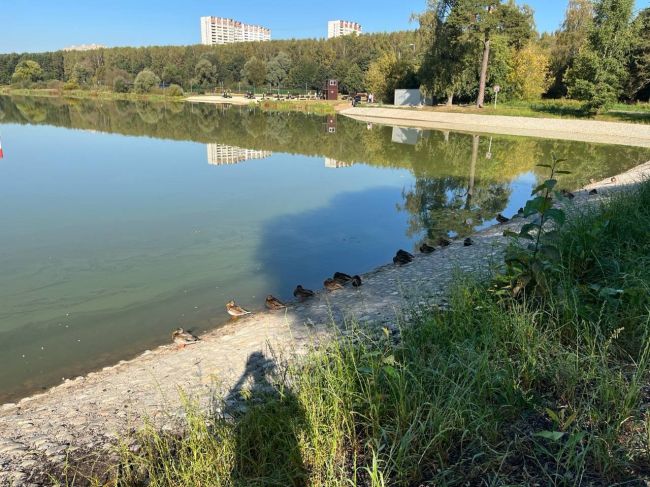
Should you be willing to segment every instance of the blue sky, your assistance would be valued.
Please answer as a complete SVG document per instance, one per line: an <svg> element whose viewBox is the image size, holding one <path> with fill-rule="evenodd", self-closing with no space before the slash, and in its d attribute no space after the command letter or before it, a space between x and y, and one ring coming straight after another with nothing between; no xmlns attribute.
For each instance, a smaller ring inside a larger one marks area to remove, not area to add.
<svg viewBox="0 0 650 487"><path fill-rule="evenodd" d="M0 12L0 52L15 52L55 50L74 44L100 43L109 46L177 45L198 43L200 39L199 17L205 15L225 16L271 28L274 39L315 37L325 37L327 20L339 18L361 22L365 32L380 32L414 28L415 24L409 21L411 14L425 9L426 0L329 0L323 1L267 0L7 0L3 0ZM539 31L553 31L562 21L567 0L526 0L534 8ZM648 7L650 0L636 0L637 8Z"/></svg>

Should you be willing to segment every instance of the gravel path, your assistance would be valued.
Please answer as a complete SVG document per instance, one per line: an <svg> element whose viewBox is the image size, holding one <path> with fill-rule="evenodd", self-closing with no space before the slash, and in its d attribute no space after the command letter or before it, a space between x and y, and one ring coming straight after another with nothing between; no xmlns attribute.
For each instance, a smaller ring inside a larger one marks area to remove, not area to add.
<svg viewBox="0 0 650 487"><path fill-rule="evenodd" d="M388 265L362 276L364 283L360 289L348 288L330 293L321 293L308 302L291 305L287 312L261 313L231 323L203 337L199 343L182 349L169 346L146 352L137 358L64 383L42 394L0 407L0 486L28 486L47 485L42 472L64 463L67 455L73 456L85 452L110 452L117 438L139 427L145 418L155 421L162 428L170 427L181 413L180 390L207 402L215 392L225 392L250 366L249 357L279 351L287 354L303 352L314 341L327 336L333 323L341 324L347 319L392 327L402 318L408 318L409 309L425 305L444 304L447 292L456 271L485 272L500 259L504 244L503 229L521 224L521 219L507 225L493 227L473 236L474 245L465 248L461 241L428 255L417 255L414 262L402 267ZM615 186L609 181L596 184L601 194L650 175L650 161L617 178ZM577 205L595 199L582 190L574 201Z"/></svg>
<svg viewBox="0 0 650 487"><path fill-rule="evenodd" d="M460 131L464 132L500 134L537 137L643 147L650 147L650 124L640 124L570 119L519 117L454 113L398 108L366 108L358 107L343 110L339 113L361 121L424 128Z"/></svg>

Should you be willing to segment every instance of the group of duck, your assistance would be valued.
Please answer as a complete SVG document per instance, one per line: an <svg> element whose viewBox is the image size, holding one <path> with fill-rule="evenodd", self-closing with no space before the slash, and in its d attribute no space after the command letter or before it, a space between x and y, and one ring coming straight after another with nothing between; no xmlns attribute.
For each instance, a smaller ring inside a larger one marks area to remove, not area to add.
<svg viewBox="0 0 650 487"><path fill-rule="evenodd" d="M358 275L351 276L341 272L336 272L332 278L327 278L324 282L324 288L329 291L335 291L343 288L348 283L357 288L362 285L362 278ZM226 310L228 314L236 318L251 314L251 312L240 306L232 300L226 304ZM286 309L287 305L276 297L268 295L265 301L265 305L269 310L276 311ZM313 297L317 294L313 291L305 288L299 284L293 291L294 296L302 301Z"/></svg>
<svg viewBox="0 0 650 487"><path fill-rule="evenodd" d="M351 276L341 272L336 272L331 278L327 278L323 284L325 289L330 292L342 289L349 284L356 288L362 286L362 278L358 275ZM179 327L172 335L173 342L181 346L196 343L199 338ZM226 304L226 310L231 317L238 318L251 314L251 312L237 304L233 299ZM422 254L430 254L438 248L442 248L450 246L452 242L449 238L440 237L437 242L438 247L432 246L425 242L420 245L419 250ZM400 248L392 259L395 265L402 266L410 263L415 259L414 255ZM276 311L286 309L287 305L273 295L267 295L265 305L269 310ZM302 301L314 297L316 293L298 284L293 293L294 296ZM507 223L511 220L500 213L495 218L500 225ZM474 244L470 237L464 239L463 244L466 248ZM563 195L571 200L575 197L571 192L562 191ZM523 208L520 208L516 216L523 216ZM589 194L597 194L596 190L592 190Z"/></svg>

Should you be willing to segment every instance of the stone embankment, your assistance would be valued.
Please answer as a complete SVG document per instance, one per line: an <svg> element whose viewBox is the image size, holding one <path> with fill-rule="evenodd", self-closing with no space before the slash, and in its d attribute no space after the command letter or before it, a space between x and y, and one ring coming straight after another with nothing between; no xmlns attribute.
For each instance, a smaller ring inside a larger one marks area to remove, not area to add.
<svg viewBox="0 0 650 487"><path fill-rule="evenodd" d="M456 113L400 108L357 107L343 110L338 113L364 122L441 130L536 137L642 147L650 148L650 124L642 124L571 119L521 117Z"/></svg>
<svg viewBox="0 0 650 487"><path fill-rule="evenodd" d="M427 255L417 255L413 263L402 267L387 265L363 276L363 286L328 293L323 292L305 303L293 303L286 312L260 313L228 324L204 336L198 344L179 349L171 345L147 352L136 358L64 383L42 394L26 398L15 404L6 404L0 407L0 486L31 486L48 484L44 473L64 464L68 458L91 452L109 454L118 439L141 426L146 418L163 428L170 427L182 413L180 390L202 401L206 407L213 394L225 392L253 366L249 357L260 357L259 368L272 351L285 354L300 353L321 337L327 337L334 323L340 326L346 319L378 326L394 327L416 309L426 306L444 305L445 297L457 271L477 273L486 272L500 261L505 241L502 235L504 228L521 225L520 219L505 225L495 226L473 236L474 245L466 248L461 241ZM609 181L596 184L601 195L650 175L650 162L616 178L614 185ZM589 197L584 189L573 202L578 205L597 200L603 196Z"/></svg>

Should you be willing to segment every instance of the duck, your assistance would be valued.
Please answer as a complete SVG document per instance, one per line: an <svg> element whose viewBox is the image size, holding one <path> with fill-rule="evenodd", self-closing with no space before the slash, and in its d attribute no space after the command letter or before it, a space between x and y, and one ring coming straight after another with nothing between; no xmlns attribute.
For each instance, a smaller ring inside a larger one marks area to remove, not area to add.
<svg viewBox="0 0 650 487"><path fill-rule="evenodd" d="M341 272L335 272L332 279L340 284L345 284L350 281L352 280L352 276L349 275Z"/></svg>
<svg viewBox="0 0 650 487"><path fill-rule="evenodd" d="M588 194L590 195L594 195L598 194L598 193L597 189L593 188L595 189L590 190Z"/></svg>
<svg viewBox="0 0 650 487"><path fill-rule="evenodd" d="M360 276L358 275L354 275L356 276L353 276L351 281L353 287L360 287L362 284L362 280Z"/></svg>
<svg viewBox="0 0 650 487"><path fill-rule="evenodd" d="M405 265L411 262L412 260L405 257L399 254L393 258L393 263L400 266Z"/></svg>
<svg viewBox="0 0 650 487"><path fill-rule="evenodd" d="M271 295L268 295L265 301L265 306L271 310L276 310L285 309L287 306L282 302L278 299Z"/></svg>
<svg viewBox="0 0 650 487"><path fill-rule="evenodd" d="M560 191L562 195L563 196L569 199L574 199L575 197L576 196L572 193L564 189Z"/></svg>
<svg viewBox="0 0 650 487"><path fill-rule="evenodd" d="M239 317L251 314L251 312L243 308L236 304L234 300L232 300L226 304L226 309L228 313L229 314L234 317Z"/></svg>
<svg viewBox="0 0 650 487"><path fill-rule="evenodd" d="M498 215L497 213L496 220L497 220L499 224L504 224L510 221L510 219L504 216L500 213Z"/></svg>
<svg viewBox="0 0 650 487"><path fill-rule="evenodd" d="M422 243L420 247L419 248L420 252L424 254L429 254L435 251L435 248L431 246L426 243Z"/></svg>
<svg viewBox="0 0 650 487"><path fill-rule="evenodd" d="M469 237L464 240L464 246L467 247L473 245L474 241Z"/></svg>
<svg viewBox="0 0 650 487"><path fill-rule="evenodd" d="M393 259L393 263L397 265L404 265L409 263L412 262L413 258L412 254L409 253L400 249L396 254Z"/></svg>
<svg viewBox="0 0 650 487"><path fill-rule="evenodd" d="M177 328L172 334L172 341L181 348L183 348L188 345L196 343L200 340L190 332L186 331L182 328Z"/></svg>
<svg viewBox="0 0 650 487"><path fill-rule="evenodd" d="M405 250L399 249L395 255L398 255L404 258L409 260L409 262L413 260L414 259L414 255L412 253L408 252Z"/></svg>
<svg viewBox="0 0 650 487"><path fill-rule="evenodd" d="M298 298L305 299L312 297L316 296L315 295L314 291L303 288L302 285L297 285L293 293L294 297Z"/></svg>
<svg viewBox="0 0 650 487"><path fill-rule="evenodd" d="M615 176L613 177L611 177L610 180L611 183L616 183L617 181L617 177Z"/></svg>
<svg viewBox="0 0 650 487"><path fill-rule="evenodd" d="M343 285L331 278L329 278L324 281L324 287L329 291L333 291L341 289L343 289Z"/></svg>
<svg viewBox="0 0 650 487"><path fill-rule="evenodd" d="M444 237L440 237L438 240L438 245L442 247L446 247L450 245L451 243L452 242L448 239Z"/></svg>

